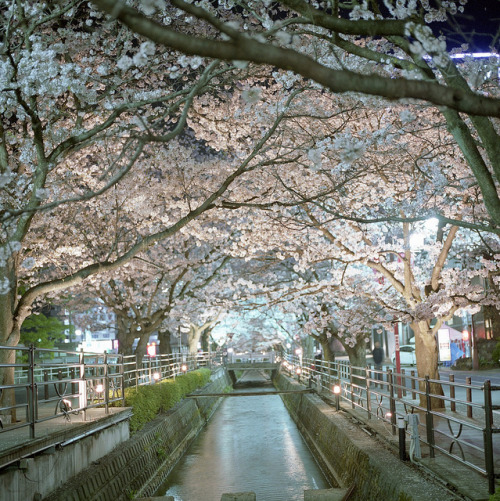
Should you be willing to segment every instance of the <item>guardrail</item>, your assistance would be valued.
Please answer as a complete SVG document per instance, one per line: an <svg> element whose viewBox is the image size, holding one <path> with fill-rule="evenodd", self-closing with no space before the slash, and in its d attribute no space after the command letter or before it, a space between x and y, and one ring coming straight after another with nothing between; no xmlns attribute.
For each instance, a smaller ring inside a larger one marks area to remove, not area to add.
<svg viewBox="0 0 500 501"><path fill-rule="evenodd" d="M288 355L282 363L289 374L321 392L331 393L339 410L341 403L366 414L367 419L375 418L386 422L394 436L402 427L410 441L410 459L416 462L425 455L432 458L439 452L487 477L490 494L495 493L495 479L500 477L495 471L494 460L500 456L500 445L493 440L500 432L500 428L494 424L494 417L500 422L500 416L493 413L500 408L500 386L493 386L489 380L480 385L473 385L469 377L465 384L456 382L451 374L449 381L420 378L412 370L410 375L403 370L399 373L389 370L376 370L370 367L355 367L344 361L328 362ZM434 383L439 383L443 389L443 395L430 392ZM493 405L492 393L497 397Z"/></svg>
<svg viewBox="0 0 500 501"><path fill-rule="evenodd" d="M0 371L7 372L13 371L13 383L0 385L0 434L28 426L30 438L36 438L36 424L63 416L69 420L71 414L81 415L83 421L87 420L87 410L96 407L104 407L106 415L111 403L121 402L124 406L124 391L125 387L151 384L205 366L211 366L221 362L218 358L207 353L189 354L160 355L137 361L135 356L125 356L114 354L66 351L31 347L13 347L0 346L3 356L10 352L13 362L0 364Z"/></svg>

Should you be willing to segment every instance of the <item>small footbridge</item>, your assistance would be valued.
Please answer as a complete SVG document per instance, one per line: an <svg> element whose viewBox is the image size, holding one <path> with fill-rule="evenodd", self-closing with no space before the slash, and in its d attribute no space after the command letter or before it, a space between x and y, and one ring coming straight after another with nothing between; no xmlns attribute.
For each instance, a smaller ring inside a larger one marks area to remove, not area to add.
<svg viewBox="0 0 500 501"><path fill-rule="evenodd" d="M281 364L277 362L274 353L258 353L252 352L250 353L231 353L224 359L224 365L233 383L236 383L237 379L236 372L254 371L264 371L270 373L271 379L275 377L280 370Z"/></svg>

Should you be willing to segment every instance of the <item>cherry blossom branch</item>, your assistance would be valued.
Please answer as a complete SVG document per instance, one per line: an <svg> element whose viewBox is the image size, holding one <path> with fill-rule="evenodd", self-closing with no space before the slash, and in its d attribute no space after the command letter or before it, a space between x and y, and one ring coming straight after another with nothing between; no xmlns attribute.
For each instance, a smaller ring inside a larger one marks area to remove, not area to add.
<svg viewBox="0 0 500 501"><path fill-rule="evenodd" d="M374 74L364 75L346 70L334 70L323 65L311 58L294 50L263 43L242 34L230 33L233 37L230 42L215 40L191 35L166 27L118 1L112 0L92 0L96 6L119 20L133 31L146 37L159 44L178 50L187 54L226 60L250 61L260 64L266 64L287 70L291 70L305 78L313 80L334 92L346 92L351 91L393 99L411 98L420 99L438 106L445 106L458 111L473 115L500 117L500 99L491 98L432 82L382 77ZM193 5L174 0L174 4L198 18L207 19L211 16L202 9ZM218 24L217 19L212 17L210 22ZM226 25L225 32L229 33Z"/></svg>

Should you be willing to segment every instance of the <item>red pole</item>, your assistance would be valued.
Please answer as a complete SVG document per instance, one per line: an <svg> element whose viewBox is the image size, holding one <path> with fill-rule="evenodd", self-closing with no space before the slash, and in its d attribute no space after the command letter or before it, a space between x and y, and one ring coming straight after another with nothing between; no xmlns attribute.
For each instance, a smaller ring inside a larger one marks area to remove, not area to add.
<svg viewBox="0 0 500 501"><path fill-rule="evenodd" d="M401 378L401 374L400 351L400 347L398 327L398 321L394 325L395 348L395 359L396 363L397 383L398 387L397 390L398 394L398 398L402 398Z"/></svg>

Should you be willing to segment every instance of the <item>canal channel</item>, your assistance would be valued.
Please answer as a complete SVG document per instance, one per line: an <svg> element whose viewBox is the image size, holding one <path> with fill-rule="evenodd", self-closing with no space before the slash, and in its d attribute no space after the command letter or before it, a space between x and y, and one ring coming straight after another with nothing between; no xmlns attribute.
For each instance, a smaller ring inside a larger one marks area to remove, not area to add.
<svg viewBox="0 0 500 501"><path fill-rule="evenodd" d="M256 396L225 398L207 426L198 436L155 495L160 496L173 496L176 501L193 501L198 500L219 501L223 493L255 492L257 500L276 501L304 500L304 490L330 488L329 484L308 448L296 426L278 395L260 395ZM241 384L236 387L237 391L274 391L267 376L249 370L240 380Z"/></svg>

